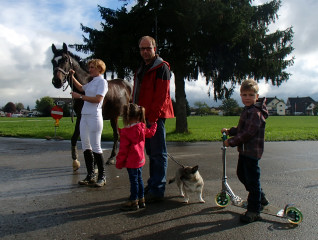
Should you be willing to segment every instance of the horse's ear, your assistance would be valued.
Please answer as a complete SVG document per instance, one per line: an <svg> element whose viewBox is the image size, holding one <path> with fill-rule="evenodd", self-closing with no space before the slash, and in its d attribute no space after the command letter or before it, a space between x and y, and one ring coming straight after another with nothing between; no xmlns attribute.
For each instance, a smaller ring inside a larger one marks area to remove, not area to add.
<svg viewBox="0 0 318 240"><path fill-rule="evenodd" d="M63 52L66 53L67 53L68 49L66 44L64 42L63 45Z"/></svg>
<svg viewBox="0 0 318 240"><path fill-rule="evenodd" d="M54 54L55 54L57 50L54 44L52 44L52 50Z"/></svg>

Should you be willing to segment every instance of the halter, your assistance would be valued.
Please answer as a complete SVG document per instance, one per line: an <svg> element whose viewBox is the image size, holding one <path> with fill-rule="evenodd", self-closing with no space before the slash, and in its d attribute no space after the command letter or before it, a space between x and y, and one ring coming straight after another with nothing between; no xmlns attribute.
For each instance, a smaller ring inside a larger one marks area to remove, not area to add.
<svg viewBox="0 0 318 240"><path fill-rule="evenodd" d="M70 71L67 72L63 70L63 69L59 67L55 67L54 70L54 72L58 72L58 71L64 74L63 83L62 87L63 91L66 91L67 87L68 89L69 83L71 80L72 84L72 88L71 86L72 90L70 91L73 91L73 83L72 79L69 79L69 81L68 81L67 80L70 76ZM72 95L72 107L71 120L73 124L74 110L74 99ZM74 68L73 67L73 62L69 54L67 52L67 54L69 61L70 65L70 69ZM64 85L66 81L67 81L67 83L68 83L66 87Z"/></svg>
<svg viewBox="0 0 318 240"><path fill-rule="evenodd" d="M60 72L64 74L64 77L62 83L63 81L63 91L67 91L65 90L67 89L69 85L69 81L67 81L68 77L69 79L70 73L69 71L67 72L62 69L63 68L57 67L55 69L54 67L54 72ZM69 68L72 69L73 65L73 63L71 57L70 58L69 54L67 54L69 61L71 67ZM64 85L66 81L68 82L67 86L65 87ZM73 80L72 82L72 90L73 88Z"/></svg>

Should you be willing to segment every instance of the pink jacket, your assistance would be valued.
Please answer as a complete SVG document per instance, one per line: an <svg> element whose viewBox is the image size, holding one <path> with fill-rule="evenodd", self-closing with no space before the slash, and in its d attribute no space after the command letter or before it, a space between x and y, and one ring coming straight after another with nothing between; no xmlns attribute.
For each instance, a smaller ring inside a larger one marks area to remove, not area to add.
<svg viewBox="0 0 318 240"><path fill-rule="evenodd" d="M120 144L119 151L116 158L116 168L120 169L125 168L138 168L142 167L145 163L145 156L144 151L145 141L145 137L149 138L155 135L157 127L157 123L155 123L148 129L145 124L140 122L129 127L124 127L126 128L119 129L120 137Z"/></svg>

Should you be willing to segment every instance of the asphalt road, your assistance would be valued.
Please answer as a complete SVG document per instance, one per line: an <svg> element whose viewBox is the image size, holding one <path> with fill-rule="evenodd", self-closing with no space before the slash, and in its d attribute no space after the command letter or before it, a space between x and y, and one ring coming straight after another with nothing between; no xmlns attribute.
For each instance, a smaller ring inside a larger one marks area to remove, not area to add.
<svg viewBox="0 0 318 240"><path fill-rule="evenodd" d="M303 222L296 226L291 224L285 219L263 214L263 221L245 225L239 222L239 216L245 210L231 205L223 209L218 208L213 200L221 188L222 166L221 142L177 143L168 143L168 151L176 160L185 165L198 165L205 184L203 197L207 203L201 204L191 195L189 204L183 204L175 184L167 185L165 202L150 204L145 209L134 212L121 212L118 207L129 197L129 184L127 170L117 170L114 166L107 166L107 186L100 188L78 186L77 182L86 176L83 157L79 150L82 166L77 173L73 173L71 165L70 141L58 141L52 140L4 138L0 137L0 239L77 239L106 239L110 240L135 239L168 240L183 239L258 239L318 239L317 213L318 185L318 141L282 142L266 142L264 155L260 163L262 171L261 176L262 187L271 203L282 208L288 203L294 203L302 211L304 218ZM235 193L243 198L247 196L246 192L235 175L237 156L236 148L228 148L227 153L229 183ZM172 178L179 165L169 160L168 178ZM111 142L103 142L104 156L110 155ZM148 175L148 164L143 169L145 183Z"/></svg>

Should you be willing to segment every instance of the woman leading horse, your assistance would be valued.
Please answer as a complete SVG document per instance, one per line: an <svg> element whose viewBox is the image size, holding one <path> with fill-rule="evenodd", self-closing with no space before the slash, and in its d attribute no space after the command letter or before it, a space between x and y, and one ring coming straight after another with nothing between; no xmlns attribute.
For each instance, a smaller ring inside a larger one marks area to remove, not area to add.
<svg viewBox="0 0 318 240"><path fill-rule="evenodd" d="M102 111L103 119L105 120L109 119L113 130L113 146L111 154L106 164L114 164L117 152L119 136L118 133L118 119L122 112L123 106L130 102L132 87L130 83L122 79L115 79L113 80L108 80L108 91L103 102ZM84 85L88 83L90 76L86 64L80 61L79 57L69 52L65 43L63 43L63 49L57 49L53 43L52 46L52 50L54 55L52 60L53 68L53 76L52 83L55 88L63 88L64 92L69 85L71 87L73 92L79 92L72 84L70 70L72 69L75 71L74 76L80 84ZM74 99L73 108L77 116L74 131L71 140L72 149L73 169L75 172L79 167L77 148L77 143L80 133L80 129L81 113L83 105L82 99Z"/></svg>

